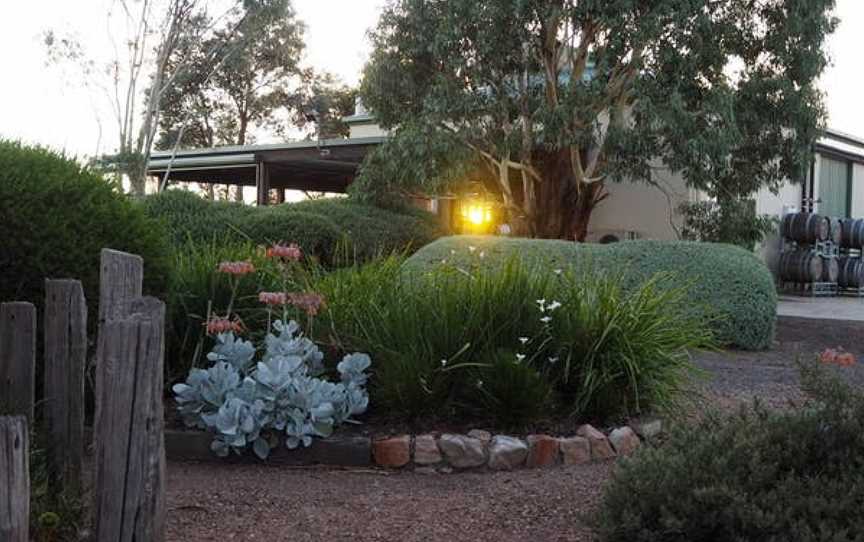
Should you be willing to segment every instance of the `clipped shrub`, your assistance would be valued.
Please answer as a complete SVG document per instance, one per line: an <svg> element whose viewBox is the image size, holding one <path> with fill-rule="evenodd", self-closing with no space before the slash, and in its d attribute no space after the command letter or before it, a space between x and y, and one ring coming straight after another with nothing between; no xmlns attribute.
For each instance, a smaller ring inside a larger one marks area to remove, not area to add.
<svg viewBox="0 0 864 542"><path fill-rule="evenodd" d="M283 242L297 242L308 253L318 255L324 263L342 265L356 261L367 261L379 255L416 249L442 235L442 230L434 216L421 210L407 209L400 211L387 210L345 198L327 198L260 208L236 203L208 201L191 192L182 190L169 190L164 193L147 197L142 204L148 214L163 221L168 226L174 246L179 246L189 241L208 242L214 239L233 241L250 240L258 243Z"/></svg>
<svg viewBox="0 0 864 542"><path fill-rule="evenodd" d="M805 370L803 381L814 396L810 404L799 410L779 413L756 407L728 417L713 414L695 426L679 426L660 447L643 447L632 459L619 463L606 489L594 523L595 533L602 542L661 541L668 542L745 540L754 541L857 541L864 530L864 518L859 509L864 496L864 397L835 379L828 379L811 367Z"/></svg>
<svg viewBox="0 0 864 542"><path fill-rule="evenodd" d="M349 240L346 233L332 220L325 216L304 212L298 212L288 207L281 206L257 210L239 222L238 227L252 242L264 245L292 242L298 244L306 254L313 255L322 263L330 265L345 257Z"/></svg>
<svg viewBox="0 0 864 542"><path fill-rule="evenodd" d="M620 274L626 288L635 288L661 272L664 278L657 285L662 288L686 287L686 301L681 307L695 317L711 319L715 337L720 343L755 350L770 348L774 337L777 299L775 287L770 272L756 256L740 248L728 245L679 241L632 241L606 245L580 244L564 241L493 237L455 236L437 240L418 251L406 262L406 268L412 273L422 273L440 266L442 261L458 265L471 265L475 252L484 254L484 265L503 265L509 256L515 255L541 269L573 269L580 273L591 271Z"/></svg>
<svg viewBox="0 0 864 542"><path fill-rule="evenodd" d="M371 385L374 407L401 418L437 416L449 419L484 419L505 426L530 424L542 419L570 417L603 419L673 406L692 366L687 350L713 345L703 321L685 315L680 305L685 298L681 289L658 289L652 280L626 293L617 276L579 276L570 272L538 272L512 257L499 268L485 266L476 252L473 266L438 265L418 281L393 258L362 267L337 271L311 284L327 301L323 329L342 351L359 350L369 352L377 362Z"/></svg>
<svg viewBox="0 0 864 542"><path fill-rule="evenodd" d="M144 258L145 272L145 292L160 296L164 293L169 272L169 248L164 239L165 234L159 223L150 219L110 182L72 159L40 147L33 147L10 141L0 140L0 220L5 234L0 245L0 267L3 271L3 278L0 282L0 300L26 300L41 306L44 299L44 278L74 278L82 281L87 299L92 306L98 299L99 262L101 249L106 247L138 254ZM96 309L90 308L91 319L95 319Z"/></svg>
<svg viewBox="0 0 864 542"><path fill-rule="evenodd" d="M255 208L240 203L220 201L208 201L193 192L185 190L171 189L159 194L148 196L141 200L141 204L146 214L163 222L174 247L184 245L189 241L198 242L209 242L215 240L227 240L240 241L243 236L236 229L239 223L255 212Z"/></svg>

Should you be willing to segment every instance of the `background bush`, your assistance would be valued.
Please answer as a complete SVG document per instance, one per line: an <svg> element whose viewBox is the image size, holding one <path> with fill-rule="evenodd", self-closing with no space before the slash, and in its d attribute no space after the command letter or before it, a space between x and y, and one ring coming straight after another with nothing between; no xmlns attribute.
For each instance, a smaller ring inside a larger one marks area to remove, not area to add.
<svg viewBox="0 0 864 542"><path fill-rule="evenodd" d="M770 272L756 256L740 248L728 245L679 241L632 241L606 245L582 244L552 240L537 240L491 237L454 236L437 240L414 254L405 265L410 271L422 273L441 265L442 261L463 265L471 265L472 254L467 247L474 247L477 254L483 253L487 264L501 265L509 256L517 254L525 260L534 262L547 269L561 268L622 274L625 285L631 288L643 283L658 273L667 273L659 284L663 287L687 287L687 299L683 308L695 316L711 318L715 338L721 343L754 350L769 348L772 344L775 328L777 296Z"/></svg>
<svg viewBox="0 0 864 542"><path fill-rule="evenodd" d="M802 410L773 414L758 408L729 417L711 416L694 427L680 426L660 448L645 447L631 460L619 463L605 492L595 523L595 532L603 542L663 541L670 542L747 540L752 541L859 541L864 530L864 517L859 510L864 498L864 398L835 380L827 380L811 367L803 380L816 399Z"/></svg>
<svg viewBox="0 0 864 542"><path fill-rule="evenodd" d="M317 338L345 351L368 351L374 360L371 387L373 410L403 419L438 417L448 421L474 419L509 427L534 424L548 420L605 419L674 405L692 370L687 349L711 346L710 334L701 319L685 316L679 305L685 300L683 289L659 289L651 280L625 293L618 277L541 271L512 257L500 267L487 266L475 251L472 266L440 265L421 278L406 274L398 258L383 259L366 266L340 270L317 278L309 287L325 296L328 306L316 325Z"/></svg>
<svg viewBox="0 0 864 542"><path fill-rule="evenodd" d="M100 175L82 166L76 161L43 148L26 146L16 142L0 140L0 222L3 228L3 239L0 243L0 268L4 271L0 283L0 300L21 300L43 305L45 278L73 278L82 280L92 322L97 312L100 250L107 247L138 254L144 258L146 293L162 297L166 288L169 272L169 248L164 239L165 233L158 222L152 220Z"/></svg>
<svg viewBox="0 0 864 542"><path fill-rule="evenodd" d="M419 210L407 209L400 211L385 210L345 198L330 198L258 208L237 203L207 201L191 192L180 190L171 190L145 198L143 205L147 214L166 222L175 246L180 246L187 242L234 241L251 241L255 243L296 242L308 253L318 255L325 264L343 263L347 260L367 261L377 255L417 249L443 234L434 215Z"/></svg>

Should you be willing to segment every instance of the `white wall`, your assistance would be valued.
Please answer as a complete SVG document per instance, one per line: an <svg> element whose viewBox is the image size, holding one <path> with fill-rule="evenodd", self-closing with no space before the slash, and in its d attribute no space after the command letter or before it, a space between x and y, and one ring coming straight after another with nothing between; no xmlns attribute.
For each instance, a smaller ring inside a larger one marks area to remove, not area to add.
<svg viewBox="0 0 864 542"><path fill-rule="evenodd" d="M677 210L680 204L697 198L695 192L687 188L681 175L674 175L666 171L660 170L655 172L657 187L643 183L606 181L606 188L610 195L594 210L589 226L588 241L597 241L606 234L624 231L636 231L640 238L649 239L672 240L677 239L681 224L681 217Z"/></svg>
<svg viewBox="0 0 864 542"><path fill-rule="evenodd" d="M854 163L853 168L852 195L852 202L851 215L855 218L864 218L864 164Z"/></svg>
<svg viewBox="0 0 864 542"><path fill-rule="evenodd" d="M379 137L386 136L387 132L383 130L378 124L374 123L355 123L350 125L349 137L352 138Z"/></svg>

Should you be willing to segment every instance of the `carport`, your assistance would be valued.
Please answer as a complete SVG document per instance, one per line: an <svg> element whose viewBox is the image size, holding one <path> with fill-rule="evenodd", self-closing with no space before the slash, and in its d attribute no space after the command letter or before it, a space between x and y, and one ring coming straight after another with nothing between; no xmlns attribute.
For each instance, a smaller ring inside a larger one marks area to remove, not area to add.
<svg viewBox="0 0 864 542"><path fill-rule="evenodd" d="M258 205L268 205L274 190L277 202L285 202L285 190L344 193L356 176L360 165L368 152L384 141L384 137L366 137L368 138L337 139L266 145L231 146L180 151L172 156L172 152L159 152L151 154L147 174L163 179L167 171L169 181L246 186L256 186Z"/></svg>

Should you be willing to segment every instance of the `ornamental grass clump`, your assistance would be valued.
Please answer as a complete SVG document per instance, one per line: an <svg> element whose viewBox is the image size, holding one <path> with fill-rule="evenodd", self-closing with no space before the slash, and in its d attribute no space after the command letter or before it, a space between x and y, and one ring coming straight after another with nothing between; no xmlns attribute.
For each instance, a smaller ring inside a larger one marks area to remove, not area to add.
<svg viewBox="0 0 864 542"><path fill-rule="evenodd" d="M327 299L324 328L340 349L370 351L376 358L376 369L371 384L374 408L400 418L442 417L453 420L487 420L502 426L525 425L551 419L605 419L675 406L693 370L688 351L714 346L706 320L683 316L686 311L676 310L686 300L681 289L658 288L654 279L634 289L624 289L619 278L561 269L537 269L513 256L503 266L485 266L485 252L469 247L470 265L454 264L447 257L424 274L406 273L398 259L383 260L366 267L332 273L315 284Z"/></svg>
<svg viewBox="0 0 864 542"><path fill-rule="evenodd" d="M289 319L289 307L305 312L311 329L314 318L323 305L323 297L312 292L261 291L257 296L267 321L263 349L256 348L254 343L241 337L251 327L234 310L241 282L256 273L256 265L250 261L224 261L215 266L217 273L227 277L231 294L224 313L212 311L209 304L205 327L208 334L215 334L215 345L206 357L210 365L207 369L193 368L185 382L173 386L179 411L186 426L212 431L215 435L211 448L218 456L227 456L231 451L242 453L249 445L262 460L281 442L290 449L310 445L314 437L329 437L337 426L366 411L369 401L365 386L371 361L368 355L360 353L346 354L337 365L338 382L327 381L324 355L315 342L303 335L297 322ZM303 254L298 248L273 247L265 253L282 276L282 284L294 284L303 271Z"/></svg>

